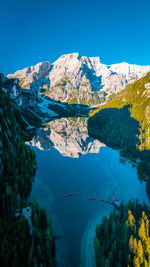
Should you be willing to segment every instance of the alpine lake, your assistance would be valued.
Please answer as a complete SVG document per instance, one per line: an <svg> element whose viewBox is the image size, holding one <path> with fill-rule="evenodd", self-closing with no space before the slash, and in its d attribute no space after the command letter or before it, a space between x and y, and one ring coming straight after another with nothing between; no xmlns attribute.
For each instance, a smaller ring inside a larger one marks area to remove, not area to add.
<svg viewBox="0 0 150 267"><path fill-rule="evenodd" d="M35 179L33 183L32 190L29 200L37 199L42 207L46 210L51 221L54 235L56 239L56 256L57 266L78 267L78 266L91 267L95 266L94 259L92 263L85 264L86 253L90 254L94 254L94 250L92 250L94 233L97 224L103 215L108 215L114 206L102 201L90 201L89 198L97 198L109 201L116 195L119 199L125 203L132 199L138 198L140 202L148 201L145 189L145 182L141 183L138 178L136 168L130 163L120 158L119 152L106 146L99 141L93 139L88 135L87 124L88 119L84 117L80 118L65 118L57 119L46 124L46 128L37 129L36 134L29 143L35 151L37 159L37 169ZM90 230L92 235L90 247L85 250L84 246L88 246L86 239L90 236Z"/></svg>

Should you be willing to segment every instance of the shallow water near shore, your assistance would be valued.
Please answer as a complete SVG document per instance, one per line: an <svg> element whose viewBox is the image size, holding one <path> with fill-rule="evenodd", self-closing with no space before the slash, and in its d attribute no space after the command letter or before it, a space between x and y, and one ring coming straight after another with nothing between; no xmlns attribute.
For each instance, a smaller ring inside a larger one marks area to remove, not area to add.
<svg viewBox="0 0 150 267"><path fill-rule="evenodd" d="M57 266L62 266L75 267L80 266L80 254L82 239L85 229L88 233L87 225L98 212L99 215L110 211L110 206L106 203L98 201L89 201L88 198L93 197L97 197L111 201L114 194L119 194L121 200L125 202L130 199L137 198L141 201L147 201L147 198L145 190L145 184L139 182L136 169L129 164L121 164L120 157L118 152L107 147L102 147L99 153L86 154L78 158L64 157L54 148L48 151L44 151L34 148L37 158L37 170L35 180L33 184L32 191L30 199L37 199L45 210L49 213L51 217L54 234L57 238L56 243L58 253L57 254ZM64 198L64 194L75 193L79 195L75 196Z"/></svg>

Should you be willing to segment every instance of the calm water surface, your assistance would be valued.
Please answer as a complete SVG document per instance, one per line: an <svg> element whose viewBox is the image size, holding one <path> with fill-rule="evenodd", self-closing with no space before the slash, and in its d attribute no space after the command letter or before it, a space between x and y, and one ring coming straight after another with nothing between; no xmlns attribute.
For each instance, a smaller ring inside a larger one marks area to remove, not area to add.
<svg viewBox="0 0 150 267"><path fill-rule="evenodd" d="M133 198L139 198L140 201L146 201L147 197L145 191L145 184L138 181L136 169L127 163L125 164L121 164L118 152L107 147L101 147L100 152L98 153L88 153L78 158L74 158L61 155L58 150L53 147L49 150L40 150L36 147L34 148L37 158L37 171L31 194L31 199L38 199L42 207L46 209L51 215L53 229L55 236L63 236L63 238L57 240L57 247L62 246L62 255L57 255L57 265L61 266L78 267L80 260L80 249L82 237L87 224L98 211L100 212L109 209L109 205L102 202L88 200L89 197L98 197L104 199L111 200L114 194L119 194L121 200L126 201ZM64 198L64 194L77 193L77 196L73 197Z"/></svg>

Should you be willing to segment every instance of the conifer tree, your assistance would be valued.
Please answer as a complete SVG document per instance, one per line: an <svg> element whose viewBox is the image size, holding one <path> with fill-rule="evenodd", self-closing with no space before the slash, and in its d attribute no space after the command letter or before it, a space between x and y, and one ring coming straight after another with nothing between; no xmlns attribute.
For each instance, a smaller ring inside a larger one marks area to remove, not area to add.
<svg viewBox="0 0 150 267"><path fill-rule="evenodd" d="M131 253L133 250L134 245L133 241L134 243L133 235L131 235L129 241L129 245Z"/></svg>
<svg viewBox="0 0 150 267"><path fill-rule="evenodd" d="M132 227L130 228L135 230L135 219L133 215L132 214L131 210L128 210L128 214L127 225L130 227Z"/></svg>
<svg viewBox="0 0 150 267"><path fill-rule="evenodd" d="M143 248L142 243L140 239L138 242L137 251L137 253L136 254L139 259L140 264L142 264L144 259L144 257Z"/></svg>
<svg viewBox="0 0 150 267"><path fill-rule="evenodd" d="M140 267L140 265L139 258L135 256L134 257L133 261L134 267Z"/></svg>
<svg viewBox="0 0 150 267"><path fill-rule="evenodd" d="M141 240L144 241L146 238L146 229L144 220L142 217L141 222L139 229L138 234Z"/></svg>
<svg viewBox="0 0 150 267"><path fill-rule="evenodd" d="M109 259L107 259L106 258L104 267L110 267L111 266L109 262Z"/></svg>

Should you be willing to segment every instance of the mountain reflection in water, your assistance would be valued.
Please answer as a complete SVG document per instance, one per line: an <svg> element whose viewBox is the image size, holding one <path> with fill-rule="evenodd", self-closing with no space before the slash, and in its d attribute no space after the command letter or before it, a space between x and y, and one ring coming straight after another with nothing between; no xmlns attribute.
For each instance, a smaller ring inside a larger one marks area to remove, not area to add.
<svg viewBox="0 0 150 267"><path fill-rule="evenodd" d="M88 118L83 117L79 117L77 118L65 118L57 119L46 124L45 128L40 128L36 130L36 134L33 138L29 143L30 145L38 147L41 150L50 150L52 146L56 149L64 156L75 158L77 158L81 156L82 155L89 153L99 153L101 147L105 145L99 141L89 137L87 128L87 124Z"/></svg>

